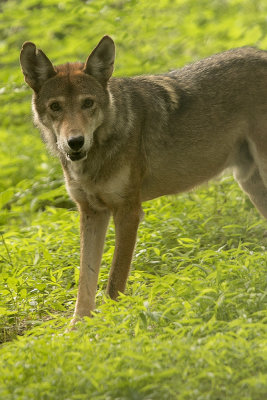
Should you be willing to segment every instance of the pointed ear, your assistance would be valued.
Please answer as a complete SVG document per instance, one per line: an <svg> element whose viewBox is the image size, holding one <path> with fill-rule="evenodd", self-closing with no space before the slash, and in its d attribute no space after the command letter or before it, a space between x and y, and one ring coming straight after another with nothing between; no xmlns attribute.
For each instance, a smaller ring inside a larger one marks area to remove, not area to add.
<svg viewBox="0 0 267 400"><path fill-rule="evenodd" d="M35 44L31 42L25 42L22 47L20 55L20 61L22 69L25 79L26 83L36 92L38 92L45 81L55 75L56 75L56 71L54 69L52 64L45 54L41 50L36 48Z"/></svg>
<svg viewBox="0 0 267 400"><path fill-rule="evenodd" d="M93 76L98 80L104 85L105 85L113 73L115 56L115 45L113 41L108 35L104 36L96 47L89 56L85 64L84 71L86 73Z"/></svg>

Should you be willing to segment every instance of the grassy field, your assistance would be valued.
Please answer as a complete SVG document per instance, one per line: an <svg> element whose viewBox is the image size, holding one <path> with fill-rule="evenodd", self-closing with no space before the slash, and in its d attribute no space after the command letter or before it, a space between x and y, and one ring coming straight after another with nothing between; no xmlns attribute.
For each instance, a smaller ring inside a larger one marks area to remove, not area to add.
<svg viewBox="0 0 267 400"><path fill-rule="evenodd" d="M140 227L136 251L126 293L116 303L105 297L105 289L114 246L114 226L109 228L100 276L95 317L79 324L76 332L64 333L73 311L79 274L79 249L78 214L66 193L58 161L50 157L31 122L30 91L24 84L18 61L21 44L27 40L33 41L46 52L55 63L84 59L104 34L111 34L117 46L116 76L164 72L211 54L233 47L251 45L267 49L267 3L263 0L200 0L114 0L68 1L50 0L8 0L0 3L0 225L0 378L0 399L11 400L85 400L89 399L114 400L164 399L195 400L263 400L267 395L267 224L259 215L231 177L227 176L195 191L178 197L166 197L144 204L145 218Z"/></svg>

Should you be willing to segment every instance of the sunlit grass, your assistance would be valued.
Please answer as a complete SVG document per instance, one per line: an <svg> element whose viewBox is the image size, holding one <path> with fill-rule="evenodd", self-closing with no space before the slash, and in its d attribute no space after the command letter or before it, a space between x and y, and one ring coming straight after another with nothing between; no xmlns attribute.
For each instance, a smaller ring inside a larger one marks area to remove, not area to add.
<svg viewBox="0 0 267 400"><path fill-rule="evenodd" d="M117 45L116 76L164 72L205 56L232 47L247 45L267 47L267 2L243 0L215 1L172 0L148 1L104 1L9 0L0 4L0 95L1 145L0 168L0 340L0 398L7 400L83 399L124 400L154 399L205 400L263 400L267 395L267 264L266 259L267 225L230 176L226 175L220 180L184 195L161 198L144 204L145 217L140 226L137 245L125 295L121 295L119 302L113 302L104 295L114 248L114 227L112 222L108 232L100 275L94 318L79 324L75 332L65 333L74 308L79 274L79 217L75 207L67 196L58 162L48 155L31 121L30 93L24 84L18 61L19 49L25 40L32 40L56 62L84 60L103 34L111 34Z"/></svg>

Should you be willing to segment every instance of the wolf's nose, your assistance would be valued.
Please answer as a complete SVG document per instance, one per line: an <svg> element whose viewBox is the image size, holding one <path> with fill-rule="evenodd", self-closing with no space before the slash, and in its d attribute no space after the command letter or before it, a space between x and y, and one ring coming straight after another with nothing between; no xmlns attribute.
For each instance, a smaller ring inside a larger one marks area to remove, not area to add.
<svg viewBox="0 0 267 400"><path fill-rule="evenodd" d="M83 136L79 136L77 137L72 137L68 140L68 144L71 149L75 151L77 151L81 149L84 144L84 138Z"/></svg>

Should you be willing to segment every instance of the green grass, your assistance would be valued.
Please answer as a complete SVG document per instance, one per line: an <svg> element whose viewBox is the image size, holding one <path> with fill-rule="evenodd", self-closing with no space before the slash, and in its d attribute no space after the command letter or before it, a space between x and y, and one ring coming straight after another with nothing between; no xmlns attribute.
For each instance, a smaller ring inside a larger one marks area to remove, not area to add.
<svg viewBox="0 0 267 400"><path fill-rule="evenodd" d="M116 76L163 72L210 54L241 45L255 45L267 49L267 3L263 0L254 1L246 0L211 1L175 0L144 1L126 0L59 1L53 0L9 0L0 4L0 134L1 143L0 170L0 340L0 399L11 400L81 399L126 400L152 399L213 400L263 400L267 395L267 226L231 177L227 176L195 191L176 197L166 197L144 204L145 218L140 227L137 246L126 293L116 303L105 297L105 289L114 247L114 226L109 228L100 276L95 316L79 324L76 332L64 333L74 308L79 272L79 250L78 213L66 194L58 161L49 157L37 132L32 125L30 111L30 92L24 83L18 64L18 55L22 42L31 40L44 50L55 63L78 59L84 60L103 34L111 34L117 45Z"/></svg>

